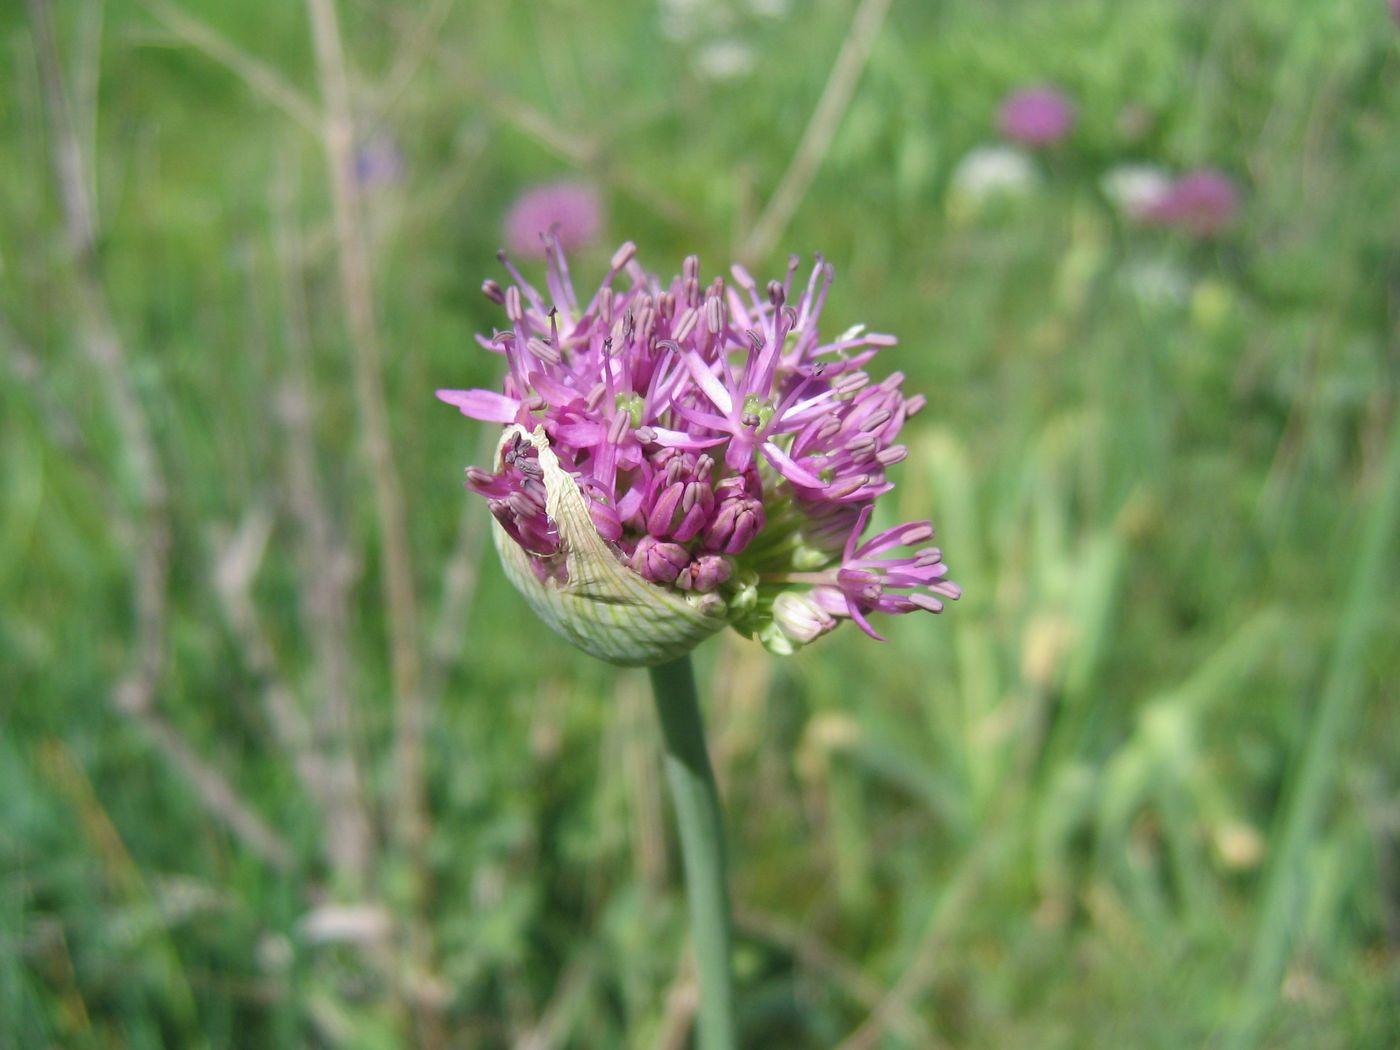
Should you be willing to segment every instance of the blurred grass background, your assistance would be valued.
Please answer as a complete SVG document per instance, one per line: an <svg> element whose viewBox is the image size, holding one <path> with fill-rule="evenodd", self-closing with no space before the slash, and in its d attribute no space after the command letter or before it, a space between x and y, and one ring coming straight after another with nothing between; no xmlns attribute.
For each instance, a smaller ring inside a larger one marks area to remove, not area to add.
<svg viewBox="0 0 1400 1050"><path fill-rule="evenodd" d="M764 276L818 249L838 266L827 315L833 331L859 320L902 337L890 356L931 403L913 424L888 519L932 516L965 598L942 617L904 617L880 646L849 629L783 661L730 634L701 649L700 669L731 828L743 1031L754 1048L1400 1046L1400 790L1397 371L1400 324L1400 31L1382 0L708 3L331 0L30 0L0 8L0 1039L1 1047L686 1047L694 1001L675 851L643 676L602 667L542 633L483 546L486 512L459 484L490 437L431 398L434 387L492 385L497 362L471 339L499 319L477 285L495 274L501 215L518 191L543 178L585 177L605 193L609 237L572 261L585 287L624 238L666 276L693 250L711 276L741 254ZM1240 185L1244 211L1230 232L1205 242L1124 222L1099 187L1103 173L1122 162L1221 167ZM1034 185L988 198L954 184L961 158L992 140L1003 95L1026 82L1056 82L1079 107L1072 139L1035 159ZM831 77L834 93L781 206L767 210ZM350 178L355 152L374 147L394 158L384 178Z"/></svg>

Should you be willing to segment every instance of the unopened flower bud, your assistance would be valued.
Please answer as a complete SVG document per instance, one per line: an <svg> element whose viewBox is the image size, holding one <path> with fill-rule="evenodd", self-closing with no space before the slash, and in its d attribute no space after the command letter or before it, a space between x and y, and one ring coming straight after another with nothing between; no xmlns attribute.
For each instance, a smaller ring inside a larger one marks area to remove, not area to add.
<svg viewBox="0 0 1400 1050"><path fill-rule="evenodd" d="M804 594L788 591L780 594L774 599L772 607L772 621L768 628L760 634L760 639L769 649L782 655L787 655L833 629L838 621Z"/></svg>
<svg viewBox="0 0 1400 1050"><path fill-rule="evenodd" d="M695 559L679 574L675 582L682 590L708 593L713 591L730 577L732 570L730 563L724 558L713 554L705 554Z"/></svg>
<svg viewBox="0 0 1400 1050"><path fill-rule="evenodd" d="M659 540L651 536L644 536L639 540L631 561L632 568L651 581L657 583L672 583L691 560L689 552L680 544Z"/></svg>

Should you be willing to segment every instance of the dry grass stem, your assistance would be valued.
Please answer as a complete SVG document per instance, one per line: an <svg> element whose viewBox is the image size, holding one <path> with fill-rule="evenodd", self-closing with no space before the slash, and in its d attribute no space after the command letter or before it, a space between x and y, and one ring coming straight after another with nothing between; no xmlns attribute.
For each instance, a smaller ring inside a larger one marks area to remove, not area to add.
<svg viewBox="0 0 1400 1050"><path fill-rule="evenodd" d="M248 668L263 682L263 701L279 744L289 756L301 785L323 814L322 846L338 881L363 893L371 873L372 833L358 792L359 780L353 767L346 769L343 738L312 733L300 701L282 675L271 643L250 594L273 521L266 510L254 509L245 518L235 533L222 545L215 567L215 585L234 637L238 641Z"/></svg>
<svg viewBox="0 0 1400 1050"><path fill-rule="evenodd" d="M514 1041L512 1050L550 1050L567 1044L574 1024L574 1017L584 996L588 993L597 966L590 951L585 950L572 960L559 978L549 1001L538 1022Z"/></svg>
<svg viewBox="0 0 1400 1050"><path fill-rule="evenodd" d="M675 976L666 994L663 1014L651 1050L683 1050L688 1044L699 1005L699 990L693 957L688 946L683 953Z"/></svg>
<svg viewBox="0 0 1400 1050"><path fill-rule="evenodd" d="M477 503L465 502L459 518L457 535L443 574L443 585L429 646L429 658L425 674L424 692L428 702L433 703L440 699L450 672L462 659L468 635L471 608L480 576L479 569L487 555L488 515ZM497 437L487 429L482 433L473 462L491 462Z"/></svg>
<svg viewBox="0 0 1400 1050"><path fill-rule="evenodd" d="M899 978L858 1028L838 1046L836 1050L873 1050L895 1024L897 1018L908 1016L919 998L923 996L934 979L951 931L970 905L990 866L994 866L1009 839L1006 830L985 836L964 859L942 893L931 915L926 929Z"/></svg>
<svg viewBox="0 0 1400 1050"><path fill-rule="evenodd" d="M346 311L362 439L370 470L381 549L381 573L385 593L395 710L396 809L391 825L408 862L412 880L412 903L407 925L408 971L429 974L433 955L431 928L418 910L427 897L425 786L424 735L427 721L418 633L418 612L405 509L391 438L381 367L382 355L374 305L374 288L364 228L362 202L354 174L355 129L349 79L333 0L307 0L324 113L322 137L327 159L337 244L341 294ZM417 1042L426 1047L443 1046L445 1039L436 995L412 995L417 1023Z"/></svg>
<svg viewBox="0 0 1400 1050"><path fill-rule="evenodd" d="M88 170L65 88L49 0L27 0L49 127L53 167L73 270L74 319L82 347L99 375L118 431L121 454L135 490L137 520L132 531L136 551L132 587L136 626L132 667L111 694L115 707L140 725L148 738L194 787L204 806L269 863L281 868L290 867L292 852L231 786L153 707L166 656L167 585L170 538L168 491L148 421L132 383L125 350L110 312L96 251L95 211L86 174Z"/></svg>
<svg viewBox="0 0 1400 1050"><path fill-rule="evenodd" d="M364 447L370 469L382 546L382 571L390 638L390 661L396 706L397 812L394 828L411 853L419 850L426 835L422 796L424 711L422 701L416 591L412 570L405 509L391 441L381 368L382 355L373 299L373 282L362 222L362 206L354 175L355 130L350 101L350 88L333 0L307 0L325 110L322 134L328 162L337 241L341 291L352 349L352 362Z"/></svg>
<svg viewBox="0 0 1400 1050"><path fill-rule="evenodd" d="M363 893L372 879L374 831L357 758L358 725L351 679L353 661L348 619L354 571L351 556L335 527L316 462L310 325L295 225L290 216L291 177L284 175L275 188L275 243L283 292L287 368L278 403L278 418L286 438L284 460L286 498L297 530L296 553L300 580L299 595L301 619L312 644L314 699L310 706L324 780L317 787L327 824L325 848L335 868Z"/></svg>
<svg viewBox="0 0 1400 1050"><path fill-rule="evenodd" d="M58 447L71 454L88 457L90 452L81 429L65 405L52 395L45 381L45 367L38 354L18 333L3 312L0 312L0 345L10 372L15 382L28 388L40 410L38 414L51 439Z"/></svg>
<svg viewBox="0 0 1400 1050"><path fill-rule="evenodd" d="M890 0L861 0L854 14L849 32L832 68L821 96L791 161L771 199L738 251L742 261L753 262L764 258L782 236L806 193L839 127L870 54L888 9Z"/></svg>
<svg viewBox="0 0 1400 1050"><path fill-rule="evenodd" d="M315 106L277 72L256 58L245 52L209 26L166 0L142 0L143 5L173 36L179 43L200 51L235 74L252 90L314 135L319 135L322 122Z"/></svg>
<svg viewBox="0 0 1400 1050"><path fill-rule="evenodd" d="M888 1011L890 1030L913 1046L934 1050L943 1044L933 1036L927 1024L901 1001L884 1002L885 989L862 972L859 967L825 941L776 915L756 909L735 906L735 924L739 932L772 943L792 953L802 967L819 973L851 999L872 1011L884 1008Z"/></svg>

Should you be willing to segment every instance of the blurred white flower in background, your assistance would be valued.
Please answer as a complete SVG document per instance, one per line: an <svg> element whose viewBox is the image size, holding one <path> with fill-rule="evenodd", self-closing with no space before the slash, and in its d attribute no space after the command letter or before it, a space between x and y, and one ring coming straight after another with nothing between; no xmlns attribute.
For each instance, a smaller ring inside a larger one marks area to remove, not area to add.
<svg viewBox="0 0 1400 1050"><path fill-rule="evenodd" d="M957 206L976 206L997 198L1018 198L1027 196L1035 190L1039 183L1039 175L1031 158L1019 148L1002 145L988 145L975 148L963 157L952 173L950 184L951 203Z"/></svg>
<svg viewBox="0 0 1400 1050"><path fill-rule="evenodd" d="M1192 280L1183 268L1172 260L1161 258L1129 260L1122 269L1121 276L1127 286L1144 304L1157 307L1178 306L1186 303L1192 291Z"/></svg>
<svg viewBox="0 0 1400 1050"><path fill-rule="evenodd" d="M730 80L746 75L752 71L756 64L756 54L753 48L741 41L730 39L720 39L702 46L694 55L693 61L697 73L706 78L716 80Z"/></svg>
<svg viewBox="0 0 1400 1050"><path fill-rule="evenodd" d="M761 20L775 20L785 18L790 10L790 0L658 0L661 35L684 48L684 53L696 74L703 78L718 81L734 80L749 75L757 67L757 49L745 36Z"/></svg>
<svg viewBox="0 0 1400 1050"><path fill-rule="evenodd" d="M691 40L701 33L706 17L707 5L704 0L660 0L660 24L663 35L674 41L683 42Z"/></svg>
<svg viewBox="0 0 1400 1050"><path fill-rule="evenodd" d="M1172 178L1168 172L1158 166L1142 163L1128 163L1113 167L1101 177L1100 186L1104 194L1115 208L1125 217L1135 220L1142 220L1165 196L1172 186Z"/></svg>

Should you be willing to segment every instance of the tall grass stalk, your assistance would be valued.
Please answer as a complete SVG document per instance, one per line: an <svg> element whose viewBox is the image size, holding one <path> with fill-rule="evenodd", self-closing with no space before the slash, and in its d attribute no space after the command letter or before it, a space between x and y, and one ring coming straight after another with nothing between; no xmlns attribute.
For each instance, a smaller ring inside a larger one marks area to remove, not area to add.
<svg viewBox="0 0 1400 1050"><path fill-rule="evenodd" d="M1246 1050L1256 1045L1277 995L1297 934L1307 884L1306 857L1341 756L1343 741L1363 697L1363 650L1381 610L1382 587L1388 579L1386 562L1400 527L1400 419L1394 425L1377 494L1368 514L1340 625L1315 716L1299 763L1294 789L1280 818L1277 852L1268 875L1242 1003L1225 1041L1226 1050Z"/></svg>

